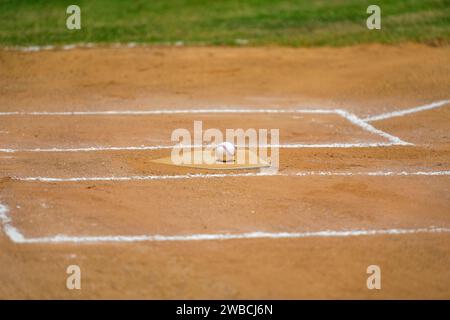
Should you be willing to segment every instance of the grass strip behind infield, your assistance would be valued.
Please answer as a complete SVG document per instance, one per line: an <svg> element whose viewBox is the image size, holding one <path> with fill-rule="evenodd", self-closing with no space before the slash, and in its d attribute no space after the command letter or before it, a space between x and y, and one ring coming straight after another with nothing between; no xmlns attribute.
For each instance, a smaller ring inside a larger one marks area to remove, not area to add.
<svg viewBox="0 0 450 320"><path fill-rule="evenodd" d="M412 41L434 44L450 44L450 0L341 0L138 0L133 1L113 0L0 0L0 45L40 45L78 43L126 43L130 42L156 44L173 44L180 41L187 45L243 45L319 46L324 45L339 46L363 43L393 43ZM368 30L366 26L367 8L371 3L381 6L382 22L382 30ZM81 9L81 30L67 30L66 25L66 7L71 4L78 4Z"/></svg>

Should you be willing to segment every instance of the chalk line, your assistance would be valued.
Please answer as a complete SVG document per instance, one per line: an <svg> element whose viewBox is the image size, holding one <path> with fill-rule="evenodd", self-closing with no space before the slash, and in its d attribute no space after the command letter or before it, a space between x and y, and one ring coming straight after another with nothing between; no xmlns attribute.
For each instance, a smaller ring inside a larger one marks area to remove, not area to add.
<svg viewBox="0 0 450 320"><path fill-rule="evenodd" d="M381 171L359 172L344 172L322 171L304 171L293 173L283 173L279 172L275 173L261 172L235 173L201 174L163 175L128 176L115 176L93 177L73 177L69 178L53 177L43 177L39 176L31 177L11 177L13 180L33 182L73 182L96 181L135 181L158 180L172 180L195 179L225 178L236 177L292 177L319 176L371 176L375 177L388 176L450 176L450 170L446 171L414 171L410 172L406 171Z"/></svg>
<svg viewBox="0 0 450 320"><path fill-rule="evenodd" d="M344 117L354 124L369 132L376 134L382 137L387 139L394 144L399 145L413 145L412 143L406 142L397 137L396 137L374 127L368 123L364 121L355 115L344 110L341 110L337 109L336 112Z"/></svg>
<svg viewBox="0 0 450 320"><path fill-rule="evenodd" d="M72 182L95 181L128 181L151 180L175 180L184 179L207 178L214 178L237 177L248 177L267 176L271 176L274 174L266 173L258 173L252 172L250 173L212 174L196 174L174 175L157 175L135 176L122 176L100 177L83 177L65 178L43 177L12 177L13 180L23 181L27 181L31 182L33 181L48 182Z"/></svg>
<svg viewBox="0 0 450 320"><path fill-rule="evenodd" d="M84 243L141 242L147 241L152 242L187 241L201 241L251 239L276 239L291 238L296 239L300 238L327 237L347 237L364 236L387 235L401 235L425 233L450 233L450 228L442 227L407 228L397 229L380 229L366 230L362 229L350 230L329 230L298 232L268 232L262 231L243 233L221 233L199 234L175 235L117 235L95 236L78 236L58 235L46 237L37 237L27 238L16 228L12 226L11 219L8 215L8 207L0 203L0 220L3 226L4 232L12 242L21 244L66 243Z"/></svg>
<svg viewBox="0 0 450 320"><path fill-rule="evenodd" d="M177 148L195 148L195 145L187 145L183 146L173 145L157 145L155 146L125 146L121 147L107 146L90 147L68 148L26 148L22 149L6 148L0 148L0 152L4 153L35 152L49 153L56 152L54 153L75 152L91 152L114 151L149 151L170 149ZM260 148L270 148L291 149L314 148L361 148L384 147L399 145L412 145L402 142L378 142L368 143L362 142L364 143L335 143L313 144L285 144L261 145Z"/></svg>
<svg viewBox="0 0 450 320"><path fill-rule="evenodd" d="M134 236L130 235L126 236L76 236L58 235L51 237L46 237L26 238L16 230L6 229L5 232L13 242L25 244L38 243L91 243L114 242L142 242L146 241L153 242L184 241L200 241L250 239L262 239L267 238L271 239L296 238L306 238L323 237L321 238L336 237L371 236L380 235L400 235L424 233L450 233L450 228L443 228L429 227L427 228L405 229L388 229L366 230L327 230L311 232L276 232L278 233L260 231L256 232L234 234L228 233L206 234L176 235L171 235L167 236L161 235L138 235Z"/></svg>
<svg viewBox="0 0 450 320"><path fill-rule="evenodd" d="M119 115L153 115L176 114L191 114L214 113L311 113L318 113L327 114L338 113L348 118L349 114L352 118L357 117L341 109L256 109L214 108L212 109L184 109L128 110L116 110L94 111L33 111L29 112L25 111L20 111L0 112L0 116L72 116ZM408 109L385 113L364 118L358 118L358 122L370 122L409 114L441 107L450 103L450 100L442 100L436 102Z"/></svg>
<svg viewBox="0 0 450 320"><path fill-rule="evenodd" d="M422 111L430 110L436 108L441 107L445 105L450 103L450 100L442 100L425 105L408 109L391 112L380 114L381 115L370 116L361 120L368 122L381 120L388 119L394 117L404 116L405 115Z"/></svg>
<svg viewBox="0 0 450 320"><path fill-rule="evenodd" d="M416 171L412 172L404 171L382 171L360 172L334 172L318 171L304 172L300 172L293 174L296 176L446 176L450 175L450 170L445 171Z"/></svg>
<svg viewBox="0 0 450 320"><path fill-rule="evenodd" d="M32 52L49 51L63 50L64 51L76 49L82 49L101 48L110 49L133 48L137 47L146 48L165 46L173 47L172 46L178 47L185 45L185 41L178 40L180 41L166 42L142 43L133 42L123 43L118 43L100 44L88 42L83 44L83 42L63 45L41 45L19 46L8 46L0 47L0 50L15 51L23 52L28 53ZM236 38L235 43L243 45ZM201 45L201 43L197 43L197 45Z"/></svg>
<svg viewBox="0 0 450 320"><path fill-rule="evenodd" d="M60 153L67 152L82 152L105 151L132 151L159 150L177 148L189 148L189 147L193 148L195 146L187 146L179 147L175 145L159 145L155 146L136 146L118 147L108 146L90 147L68 148L26 148L22 149L4 148L0 149L0 152L7 153L30 152L62 152Z"/></svg>
<svg viewBox="0 0 450 320"><path fill-rule="evenodd" d="M248 109L226 108L212 108L210 109L165 109L143 110L116 110L94 111L58 111L54 112L50 111L20 111L0 112L0 116L99 116L103 115L108 116L133 115L160 115L183 114L231 114L237 113L240 114L264 113L275 114L293 113L316 114L335 114L337 113L335 109Z"/></svg>
<svg viewBox="0 0 450 320"><path fill-rule="evenodd" d="M19 46L6 46L0 47L0 50L15 51L23 52L28 53L44 51L51 51L62 50L64 51L76 49L93 49L91 48L109 49L142 48L174 47L182 47L186 45L186 41L182 40L178 40L176 41L170 41L146 43L133 42L100 44L96 43L88 42L84 42L62 45L41 45ZM242 46L243 45L247 45L250 41L247 39L234 39L235 44ZM198 41L194 43L190 43L190 45L199 46L204 46L208 44Z"/></svg>
<svg viewBox="0 0 450 320"><path fill-rule="evenodd" d="M23 46L1 47L0 49L3 49L9 51L30 52L50 51L57 50L72 50L78 48L89 48L100 47L93 43L78 43L76 44L70 44L58 46L54 45L41 45Z"/></svg>

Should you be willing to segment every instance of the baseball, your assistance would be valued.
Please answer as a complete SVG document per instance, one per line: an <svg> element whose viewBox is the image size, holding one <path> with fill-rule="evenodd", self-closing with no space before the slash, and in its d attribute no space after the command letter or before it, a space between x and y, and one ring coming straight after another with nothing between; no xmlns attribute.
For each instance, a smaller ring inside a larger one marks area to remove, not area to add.
<svg viewBox="0 0 450 320"><path fill-rule="evenodd" d="M215 150L216 158L217 161L226 162L230 162L234 161L235 150L235 146L232 143L228 142L223 142L218 145Z"/></svg>

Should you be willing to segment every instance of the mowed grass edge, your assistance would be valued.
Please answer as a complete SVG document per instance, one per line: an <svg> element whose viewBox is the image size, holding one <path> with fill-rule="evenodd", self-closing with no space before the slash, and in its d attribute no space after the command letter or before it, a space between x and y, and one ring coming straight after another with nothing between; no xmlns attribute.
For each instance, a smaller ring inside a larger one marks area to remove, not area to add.
<svg viewBox="0 0 450 320"><path fill-rule="evenodd" d="M76 1L56 0L0 0L0 46L84 43L125 43L172 44L180 41L188 45L243 45L319 46L323 45L340 46L364 43L395 43L409 41L437 44L450 44L450 0L386 0L380 1L350 0L279 0L188 0L137 0L133 1L113 0L80 0ZM366 26L367 8L371 4L380 5L382 12L382 30L368 30ZM66 7L71 4L77 4L81 9L81 30L67 30L66 25Z"/></svg>

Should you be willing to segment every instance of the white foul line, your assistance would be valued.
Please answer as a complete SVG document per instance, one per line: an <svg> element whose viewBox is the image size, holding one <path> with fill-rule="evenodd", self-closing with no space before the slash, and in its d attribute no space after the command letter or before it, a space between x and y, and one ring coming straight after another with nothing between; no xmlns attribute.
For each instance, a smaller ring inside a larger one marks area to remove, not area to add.
<svg viewBox="0 0 450 320"><path fill-rule="evenodd" d="M236 113L241 114L263 113L276 114L293 113L316 114L335 114L337 113L335 109L249 109L227 108L213 108L211 109L166 109L144 110L117 110L95 111L58 111L54 112L48 111L31 111L33 112L22 111L0 112L0 116L97 116L101 115L108 116L135 115L159 115L182 114L232 114Z"/></svg>
<svg viewBox="0 0 450 320"><path fill-rule="evenodd" d="M178 146L174 145L157 145L155 146L137 146L115 147L109 146L89 147L67 148L28 148L20 149L6 148L0 149L0 152L8 153L29 152L40 152L45 153L58 152L62 153L67 152L84 152L107 151L141 151L158 150L178 148ZM195 147L193 146L183 146L186 147Z"/></svg>
<svg viewBox="0 0 450 320"><path fill-rule="evenodd" d="M344 172L322 171L306 171L294 173L272 173L260 172L238 173L202 174L166 175L127 176L115 176L93 177L73 177L69 178L47 177L42 177L38 176L34 177L12 177L12 180L34 182L73 182L96 181L136 181L159 180L172 180L195 179L209 179L213 178L242 177L295 177L318 176L370 176L374 177L391 176L450 176L450 170L446 171L416 171L412 172L404 171L382 171L360 172Z"/></svg>
<svg viewBox="0 0 450 320"><path fill-rule="evenodd" d="M0 203L0 220L3 226L3 230L12 242L21 244L52 243L91 243L114 242L141 242L145 241L156 242L181 241L228 240L247 239L276 239L291 238L295 239L302 238L325 237L346 237L363 236L386 235L400 235L424 233L450 233L450 228L442 227L409 228L397 229L351 230L327 230L303 232L266 232L262 231L243 233L187 234L189 235L124 235L92 236L77 236L59 235L47 237L41 237L27 238L16 228L11 225L11 220L8 214L8 207Z"/></svg>
<svg viewBox="0 0 450 320"><path fill-rule="evenodd" d="M380 235L399 235L425 233L450 233L450 228L441 228L430 227L426 228L406 229L389 229L367 230L327 230L311 232L256 232L233 234L228 233L206 234L176 235L169 236L159 235L138 235L134 236L130 235L126 236L75 236L59 235L51 237L46 237L26 238L15 230L11 232L7 228L5 231L12 241L16 243L76 243L123 242L142 242L147 241L156 242L179 241L231 240L242 239L261 239L268 238L272 239L293 238L330 237L342 237Z"/></svg>
<svg viewBox="0 0 450 320"><path fill-rule="evenodd" d="M394 117L402 116L413 113L429 110L443 106L450 103L450 100L442 100L425 105L413 108L397 111L382 114L368 117L361 120L367 122L382 120L387 119Z"/></svg>
<svg viewBox="0 0 450 320"><path fill-rule="evenodd" d="M445 171L414 171L416 172L400 171L395 172L393 171L383 171L361 172L323 172L325 171L299 172L294 175L297 176L445 176L450 175L450 170Z"/></svg>
<svg viewBox="0 0 450 320"><path fill-rule="evenodd" d="M340 109L235 109L217 108L215 109L173 109L151 110L117 110L95 111L33 111L29 112L25 111L20 111L0 112L0 116L87 116L104 115L108 116L119 115L153 115L176 114L191 114L214 113L310 113L308 114L314 113L331 114L336 113L343 114L348 113L344 110ZM368 122L386 119L432 109L440 107L450 103L450 100L441 100L424 105L408 109L385 113L367 117L362 119L357 118L363 122Z"/></svg>
<svg viewBox="0 0 450 320"><path fill-rule="evenodd" d="M187 145L183 146L175 145L157 145L153 146L134 146L112 147L107 146L91 147L67 148L28 148L22 149L4 148L0 149L0 152L5 153L21 153L19 152L28 153L36 153L40 152L45 153L54 153L77 152L91 152L114 151L147 151L162 150L178 148L194 148L196 145ZM399 145L413 145L406 142L378 142L368 143L364 142L362 143L335 143L313 144L288 144L266 145L258 146L262 148L298 149L305 148L360 148L381 147L385 147Z"/></svg>

